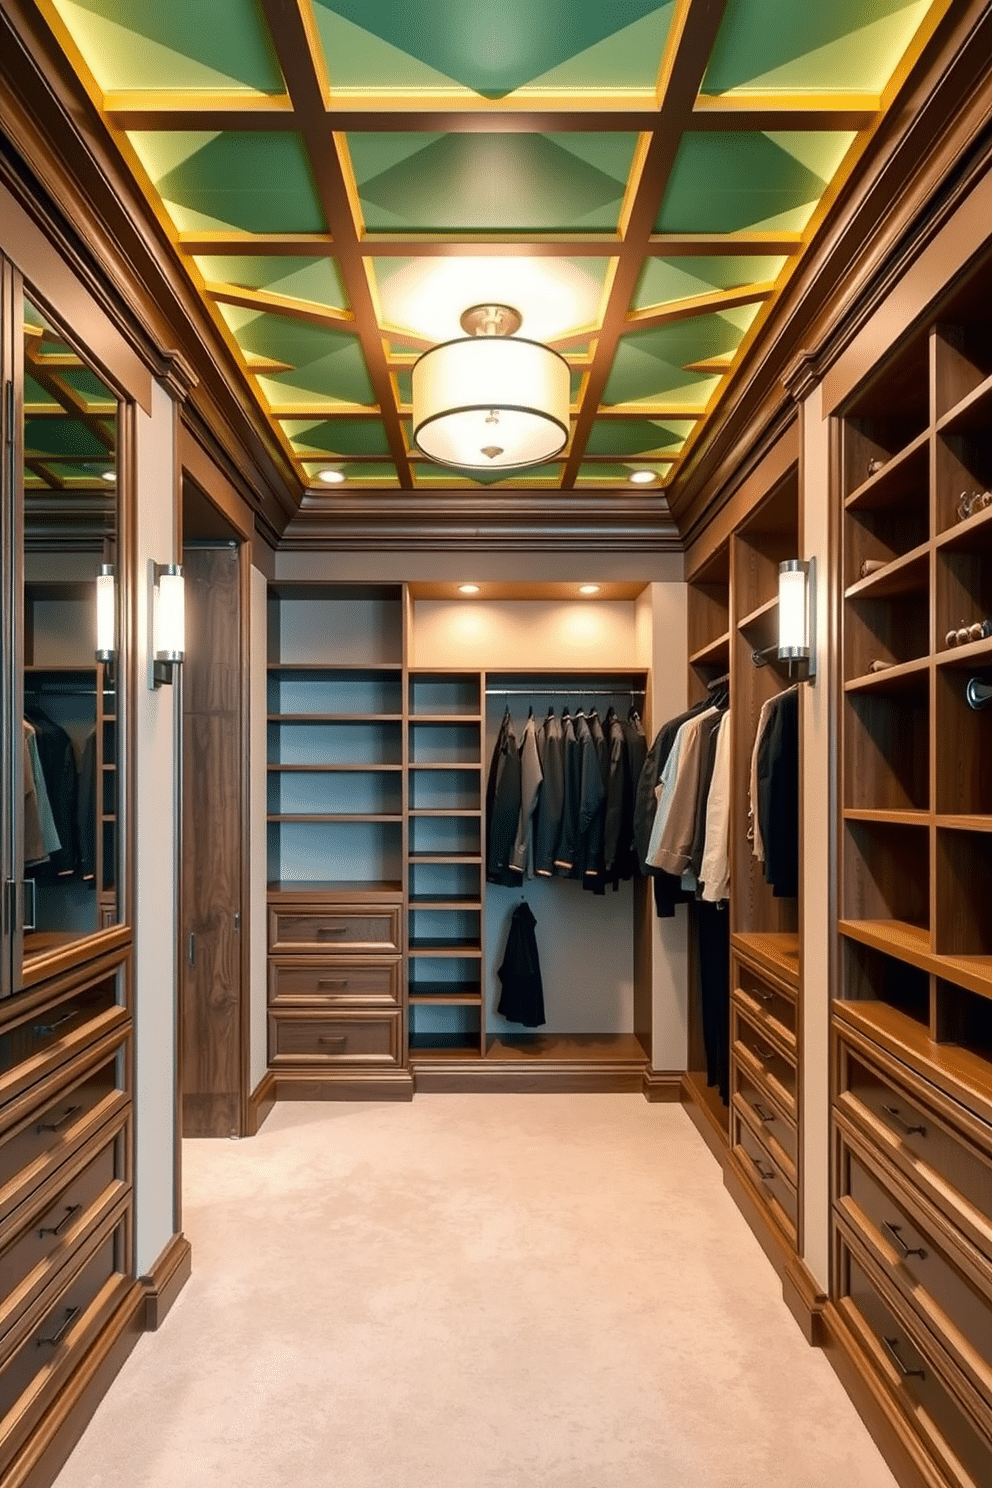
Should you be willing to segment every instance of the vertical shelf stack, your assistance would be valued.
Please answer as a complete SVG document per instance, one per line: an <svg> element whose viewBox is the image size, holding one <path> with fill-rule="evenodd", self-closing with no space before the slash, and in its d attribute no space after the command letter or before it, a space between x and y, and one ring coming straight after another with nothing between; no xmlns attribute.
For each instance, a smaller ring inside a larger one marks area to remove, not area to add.
<svg viewBox="0 0 992 1488"><path fill-rule="evenodd" d="M798 896L777 897L765 877L764 866L754 855L748 809L752 755L763 704L796 684L786 668L772 658L757 666L753 655L773 648L778 634L778 565L800 554L798 470L794 465L739 526L732 545L734 611L732 797L739 806L733 817L731 881L731 1145L734 1170L771 1224L777 1258L798 1252L801 1183L799 1157L799 973Z"/></svg>
<svg viewBox="0 0 992 1488"><path fill-rule="evenodd" d="M842 421L843 661L839 998L834 1003L836 1089L834 1107L834 1290L855 1356L907 1436L921 1445L943 1484L987 1483L992 1473L992 923L988 897L992 869L992 711L969 706L969 682L992 679L992 638L966 631L992 617L992 507L980 499L992 483L992 337L986 282L976 279L959 291L937 322L914 333L851 402Z"/></svg>
<svg viewBox="0 0 992 1488"><path fill-rule="evenodd" d="M404 1066L404 990L402 980L406 781L404 731L404 611L400 586L280 585L270 587L268 697L269 1060L281 1083L305 1092L308 1079L323 1084L331 1074L345 1086L373 1081L388 1087Z"/></svg>
<svg viewBox="0 0 992 1488"><path fill-rule="evenodd" d="M409 1048L416 1061L481 1056L485 1050L482 972L483 939L482 746L481 674L477 672L409 672L409 696L407 760L409 777L408 942Z"/></svg>

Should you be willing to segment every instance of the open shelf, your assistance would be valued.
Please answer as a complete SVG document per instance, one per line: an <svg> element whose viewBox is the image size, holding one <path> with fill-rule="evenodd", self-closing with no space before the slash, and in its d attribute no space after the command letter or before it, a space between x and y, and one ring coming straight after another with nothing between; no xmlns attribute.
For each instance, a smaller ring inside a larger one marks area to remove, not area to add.
<svg viewBox="0 0 992 1488"><path fill-rule="evenodd" d="M747 633L759 629L762 633L772 628L772 622L777 615L778 607L778 594L762 603L738 620L737 629L742 633Z"/></svg>
<svg viewBox="0 0 992 1488"><path fill-rule="evenodd" d="M894 664L880 671L866 673L855 677L845 683L845 693L895 693L924 694L928 685L929 661L927 655L899 664Z"/></svg>
<svg viewBox="0 0 992 1488"><path fill-rule="evenodd" d="M721 667L729 664L729 652L730 636L729 631L725 631L689 656L689 665L695 667Z"/></svg>
<svg viewBox="0 0 992 1488"><path fill-rule="evenodd" d="M791 931L748 932L735 930L732 937L733 950L795 987L799 984L800 953L798 932Z"/></svg>
<svg viewBox="0 0 992 1488"><path fill-rule="evenodd" d="M913 439L889 454L881 443L867 459L884 459L881 468L866 477L845 499L846 510L873 509L897 505L904 506L907 500L922 488L925 494L928 478L929 430L924 428Z"/></svg>
<svg viewBox="0 0 992 1488"><path fill-rule="evenodd" d="M880 599L925 591L929 583L929 542L924 542L853 583L845 590L845 599L865 598Z"/></svg>

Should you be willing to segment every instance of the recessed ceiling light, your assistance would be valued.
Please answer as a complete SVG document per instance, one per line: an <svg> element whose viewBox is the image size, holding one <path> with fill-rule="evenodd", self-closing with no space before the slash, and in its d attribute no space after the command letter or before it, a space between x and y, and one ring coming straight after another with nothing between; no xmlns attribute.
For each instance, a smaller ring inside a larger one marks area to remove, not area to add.
<svg viewBox="0 0 992 1488"><path fill-rule="evenodd" d="M459 592L466 595L471 595L479 593L479 586L475 584L467 583L459 586Z"/></svg>
<svg viewBox="0 0 992 1488"><path fill-rule="evenodd" d="M336 485L344 483L346 478L344 473L338 470L326 469L318 472L318 479L324 483L331 485Z"/></svg>
<svg viewBox="0 0 992 1488"><path fill-rule="evenodd" d="M584 584L580 586L579 592L584 595L593 595L599 593L600 590L600 586L595 584Z"/></svg>
<svg viewBox="0 0 992 1488"><path fill-rule="evenodd" d="M632 472L629 477L630 483L641 485L652 483L656 480L656 474L653 470L641 469Z"/></svg>
<svg viewBox="0 0 992 1488"><path fill-rule="evenodd" d="M101 472L101 479L109 484L112 484L116 482L116 471L112 469Z"/></svg>

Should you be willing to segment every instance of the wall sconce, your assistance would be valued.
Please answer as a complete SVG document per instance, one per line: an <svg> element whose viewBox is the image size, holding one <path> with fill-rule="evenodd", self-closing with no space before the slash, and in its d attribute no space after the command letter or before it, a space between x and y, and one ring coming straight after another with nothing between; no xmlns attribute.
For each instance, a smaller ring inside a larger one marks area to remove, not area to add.
<svg viewBox="0 0 992 1488"><path fill-rule="evenodd" d="M171 685L176 679L177 669L184 659L185 647L185 613L183 569L180 565L150 563L150 613L152 644L151 649L152 666L149 687L154 690L165 684Z"/></svg>
<svg viewBox="0 0 992 1488"><path fill-rule="evenodd" d="M96 591L96 633L95 656L98 661L108 665L113 661L116 651L116 588L114 567L110 564L101 564L95 581Z"/></svg>
<svg viewBox="0 0 992 1488"><path fill-rule="evenodd" d="M812 681L816 674L815 618L816 614L816 559L806 561L795 559L780 563L778 597L778 639L776 644L765 649L752 651L752 660L756 666L765 666L772 657L788 663L791 671L793 662L803 667L799 681Z"/></svg>

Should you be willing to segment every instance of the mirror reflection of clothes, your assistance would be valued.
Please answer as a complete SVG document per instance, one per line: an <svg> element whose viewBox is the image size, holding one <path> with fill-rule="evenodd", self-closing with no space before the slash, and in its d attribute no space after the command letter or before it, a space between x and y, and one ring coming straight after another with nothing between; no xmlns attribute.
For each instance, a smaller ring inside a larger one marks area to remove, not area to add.
<svg viewBox="0 0 992 1488"><path fill-rule="evenodd" d="M48 861L51 853L59 851L61 844L53 818L46 785L38 751L35 729L25 718L23 723L25 769L24 796L24 854L26 866L34 866Z"/></svg>
<svg viewBox="0 0 992 1488"><path fill-rule="evenodd" d="M75 752L69 734L34 704L25 710L28 720L34 728L37 750L52 816L60 847L49 853L48 860L37 865L33 876L43 883L72 875L77 871L79 863L78 804L78 773Z"/></svg>

